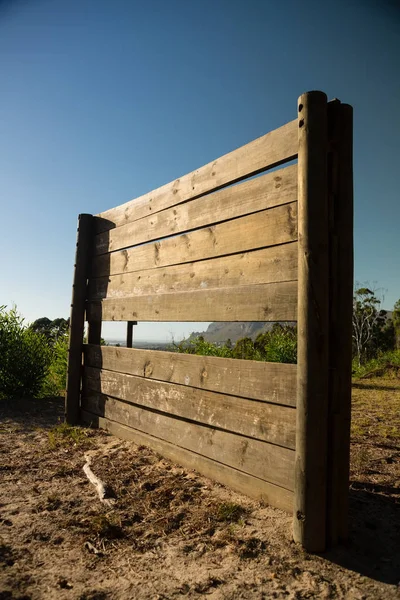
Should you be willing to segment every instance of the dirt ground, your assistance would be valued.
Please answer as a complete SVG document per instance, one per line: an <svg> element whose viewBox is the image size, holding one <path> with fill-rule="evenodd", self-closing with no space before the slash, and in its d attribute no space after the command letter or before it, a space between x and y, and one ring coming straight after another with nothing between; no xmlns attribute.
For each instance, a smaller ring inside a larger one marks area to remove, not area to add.
<svg viewBox="0 0 400 600"><path fill-rule="evenodd" d="M198 598L204 595L214 599L310 598L383 599L400 598L400 475L399 380L370 380L355 385L352 454L351 494L351 538L348 545L320 555L310 555L291 541L291 516L248 499L164 459L147 449L118 439L99 431L66 428L62 425L63 399L0 403L0 599L31 600L55 598L77 600ZM112 506L103 505L82 470L87 452L92 459L91 469L109 485L108 493L116 499Z"/></svg>

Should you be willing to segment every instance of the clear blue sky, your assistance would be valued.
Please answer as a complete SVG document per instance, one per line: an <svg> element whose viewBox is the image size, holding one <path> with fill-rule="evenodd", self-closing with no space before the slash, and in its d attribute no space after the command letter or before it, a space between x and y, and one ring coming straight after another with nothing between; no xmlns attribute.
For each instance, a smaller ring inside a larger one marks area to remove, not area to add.
<svg viewBox="0 0 400 600"><path fill-rule="evenodd" d="M302 92L317 88L354 106L355 248L355 277L359 282L369 281L386 290L385 308L390 309L400 296L400 209L398 180L400 127L400 14L395 1L378 0L323 2L318 1L155 0L0 0L0 140L1 270L0 305L16 303L21 313L30 321L42 316L53 318L69 314L77 214L81 212L96 213L118 205L182 175L296 117L296 100ZM191 330L187 325L151 328L144 323L137 328L137 337L160 338L175 330L178 337ZM119 332L114 324L108 335Z"/></svg>

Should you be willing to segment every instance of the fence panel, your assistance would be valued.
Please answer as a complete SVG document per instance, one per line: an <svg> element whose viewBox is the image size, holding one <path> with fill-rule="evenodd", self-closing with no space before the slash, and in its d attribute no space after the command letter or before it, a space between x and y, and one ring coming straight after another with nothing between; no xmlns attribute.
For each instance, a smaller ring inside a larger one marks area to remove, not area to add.
<svg viewBox="0 0 400 600"><path fill-rule="evenodd" d="M293 511L294 538L313 552L347 537L351 360L352 252L352 221L351 108L336 102L329 104L322 92L309 92L298 99L298 118L193 172L125 204L93 216L87 214L85 240L78 238L78 256L74 282L66 410L68 422L81 421L104 428L116 435L149 446L172 460L285 510ZM298 365L288 365L133 349L100 346L101 322L106 321L128 321L128 346L132 345L132 323L139 321L298 321ZM89 326L89 344L81 344L84 309ZM298 163L265 173L298 158Z"/></svg>

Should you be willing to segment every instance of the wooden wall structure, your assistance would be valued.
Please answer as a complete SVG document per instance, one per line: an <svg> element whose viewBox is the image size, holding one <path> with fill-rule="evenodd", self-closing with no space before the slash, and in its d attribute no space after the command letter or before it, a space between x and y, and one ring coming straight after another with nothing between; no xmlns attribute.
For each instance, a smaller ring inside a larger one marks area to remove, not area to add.
<svg viewBox="0 0 400 600"><path fill-rule="evenodd" d="M70 424L84 422L106 429L117 436L150 446L160 454L246 494L293 513L293 536L310 551L319 551L347 537L351 372L351 322L353 275L352 142L352 108L336 100L330 103L322 92L309 92L298 98L298 118L191 173L137 199L95 216L83 214L79 218L71 313L70 345L65 417ZM267 363L100 345L101 322L128 321L128 346L132 346L132 322L143 321L298 321L298 365ZM82 342L85 318L88 323L88 345Z"/></svg>

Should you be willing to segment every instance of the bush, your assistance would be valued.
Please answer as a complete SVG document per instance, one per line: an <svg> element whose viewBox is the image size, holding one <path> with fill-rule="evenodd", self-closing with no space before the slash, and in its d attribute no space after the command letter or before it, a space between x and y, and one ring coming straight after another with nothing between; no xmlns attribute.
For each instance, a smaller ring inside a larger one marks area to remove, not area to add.
<svg viewBox="0 0 400 600"><path fill-rule="evenodd" d="M232 349L227 345L219 346L216 344L204 340L203 336L199 336L188 340L184 340L178 344L174 343L171 349L173 351L181 353L211 356L216 356L228 358L232 357Z"/></svg>
<svg viewBox="0 0 400 600"><path fill-rule="evenodd" d="M66 388L67 367L68 361L68 353L69 335L65 334L58 338L52 349L52 358L47 378L44 384L44 394L48 396L57 396L64 392Z"/></svg>
<svg viewBox="0 0 400 600"><path fill-rule="evenodd" d="M36 397L41 393L45 379L48 373L51 360L51 353L44 336L35 332L24 324L24 319L18 313L15 307L8 311L3 305L0 309L0 398L11 398L27 396Z"/></svg>
<svg viewBox="0 0 400 600"><path fill-rule="evenodd" d="M243 338L238 340L232 349L229 339L225 345L218 345L212 342L208 342L201 336L197 337L193 339L185 340L178 344L174 344L172 348L173 351L192 354L251 360L286 363L297 363L297 329L289 325L285 325L275 324L271 331L258 335L255 342L249 337Z"/></svg>
<svg viewBox="0 0 400 600"><path fill-rule="evenodd" d="M290 326L283 326L279 324L275 324L270 332L258 335L255 342L255 349L259 351L265 361L271 362L290 363L295 364L297 361L297 328Z"/></svg>
<svg viewBox="0 0 400 600"><path fill-rule="evenodd" d="M377 357L374 358L359 366L358 358L353 358L353 366L352 373L354 378L358 378L363 377L369 374L376 374L377 377L384 375L389 377L392 376L398 376L400 372L400 350L393 350L395 351L384 352L380 352Z"/></svg>

